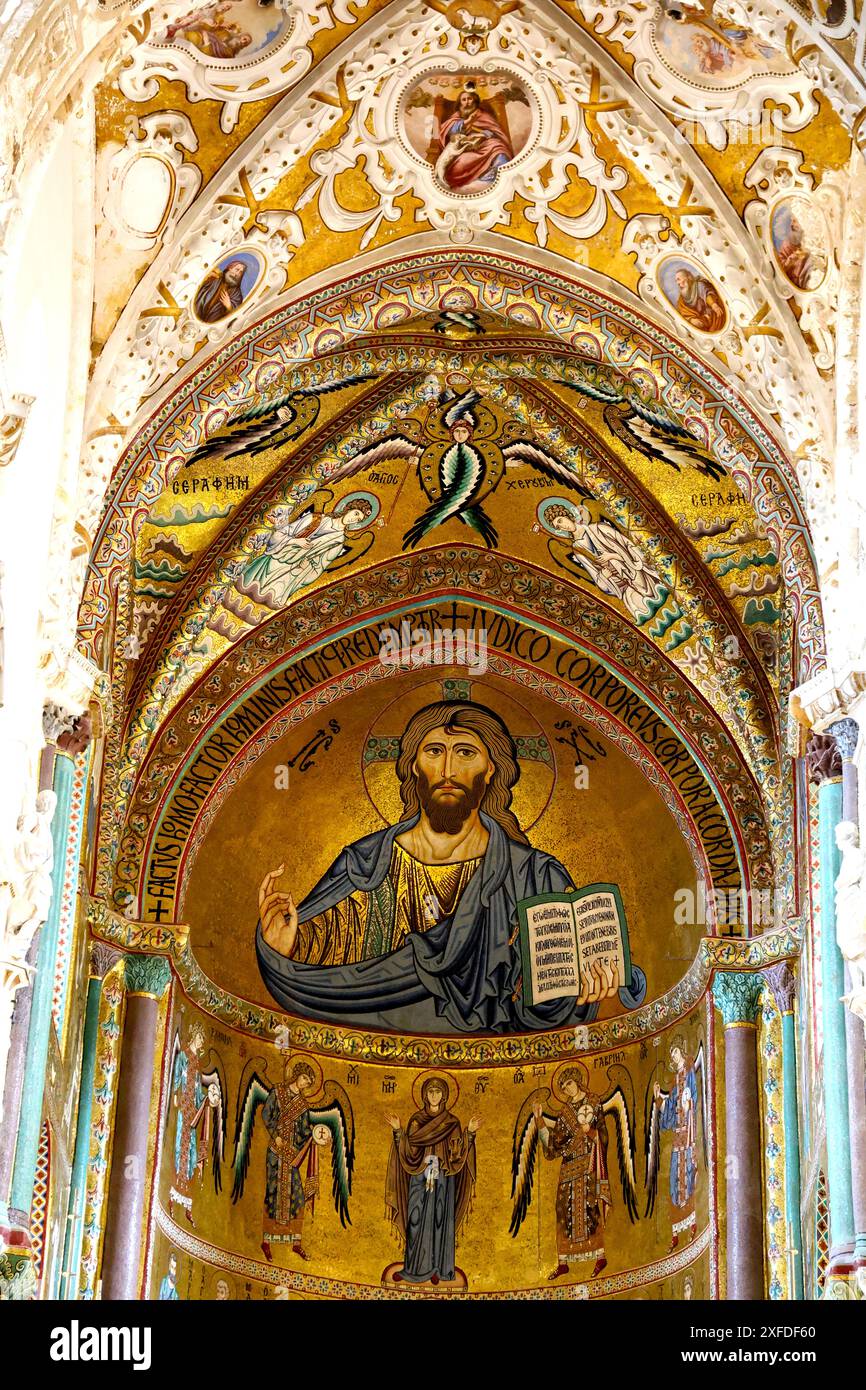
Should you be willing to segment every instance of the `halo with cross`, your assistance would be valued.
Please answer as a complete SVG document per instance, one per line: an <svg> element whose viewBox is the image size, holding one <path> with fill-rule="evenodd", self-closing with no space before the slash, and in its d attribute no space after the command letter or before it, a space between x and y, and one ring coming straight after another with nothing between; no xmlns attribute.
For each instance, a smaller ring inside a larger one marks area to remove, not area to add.
<svg viewBox="0 0 866 1390"><path fill-rule="evenodd" d="M503 719L516 745L520 777L513 790L513 809L522 828L527 831L538 821L550 802L556 780L556 763L550 743L537 720L521 703L492 685L455 677L426 681L405 690L383 709L371 726L362 751L362 774L368 797L386 824L398 823L404 815L395 768L402 734L410 718L424 706L442 701L471 701L488 707Z"/></svg>

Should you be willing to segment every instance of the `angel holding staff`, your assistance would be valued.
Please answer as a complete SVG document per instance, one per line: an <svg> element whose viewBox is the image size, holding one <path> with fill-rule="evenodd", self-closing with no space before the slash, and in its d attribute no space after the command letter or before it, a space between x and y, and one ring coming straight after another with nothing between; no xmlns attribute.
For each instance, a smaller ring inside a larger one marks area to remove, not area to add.
<svg viewBox="0 0 866 1390"><path fill-rule="evenodd" d="M594 1260L591 1277L597 1277L606 1266L605 1227L612 1200L607 1155L609 1138L607 1123L612 1116L615 1124L621 1185L630 1220L637 1218L634 1164L634 1127L623 1085L631 1092L631 1080L622 1067L608 1069L609 1087L606 1096L591 1093L587 1070L581 1062L566 1064L554 1074L551 1088L538 1088L523 1103L515 1125L513 1145L512 1186L513 1209L510 1232L516 1238L529 1209L539 1139L544 1159L560 1162L555 1207L556 1222L557 1264L547 1277L553 1281L569 1273L572 1264ZM551 1094L562 1103L556 1112L550 1106Z"/></svg>

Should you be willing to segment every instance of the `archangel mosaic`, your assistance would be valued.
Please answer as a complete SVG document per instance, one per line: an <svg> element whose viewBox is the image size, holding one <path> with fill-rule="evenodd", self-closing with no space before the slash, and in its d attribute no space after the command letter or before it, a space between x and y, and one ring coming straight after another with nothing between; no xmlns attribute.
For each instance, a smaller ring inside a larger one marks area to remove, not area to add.
<svg viewBox="0 0 866 1390"><path fill-rule="evenodd" d="M88 1300L856 1300L866 1297L866 883L857 796L866 692L866 476L860 463L866 333L859 320L866 236L866 19L855 0L285 0L43 0L0 19L0 325L0 751L0 967L0 1298Z"/></svg>

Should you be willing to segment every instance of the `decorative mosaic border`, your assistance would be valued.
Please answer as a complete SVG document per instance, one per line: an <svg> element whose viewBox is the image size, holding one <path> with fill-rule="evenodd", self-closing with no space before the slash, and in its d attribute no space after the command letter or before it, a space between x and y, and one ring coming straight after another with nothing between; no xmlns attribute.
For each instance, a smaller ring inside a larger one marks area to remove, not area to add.
<svg viewBox="0 0 866 1390"><path fill-rule="evenodd" d="M549 1287L531 1287L514 1290L472 1292L468 1290L444 1295L419 1295L408 1290L343 1280L285 1269L221 1249L175 1224L160 1205L156 1207L155 1226L178 1250L203 1262L241 1277L321 1298L367 1301L417 1301L421 1298L468 1301L584 1301L604 1298L655 1283L679 1273L698 1261L711 1245L711 1229L709 1225L686 1247L645 1265L586 1283Z"/></svg>
<svg viewBox="0 0 866 1390"><path fill-rule="evenodd" d="M658 999L622 1016L566 1030L497 1036L426 1036L368 1031L295 1018L251 1003L217 987L203 972L188 947L174 963L184 992L203 1012L248 1035L272 1041L277 1027L288 1025L291 1048L391 1066L432 1066L473 1068L534 1062L549 1062L575 1055L610 1049L653 1036L687 1015L703 997L713 970L758 971L774 963L798 956L800 937L788 926L751 938L702 938L695 960L678 984Z"/></svg>
<svg viewBox="0 0 866 1390"><path fill-rule="evenodd" d="M784 1300L790 1297L788 1283L785 1176L784 1152L786 1143L783 1109L783 1068L781 1016L770 991L765 990L761 1005L760 1076L764 1100L762 1107L764 1130L763 1164L764 1180L766 1243L768 1266L768 1292L771 1300Z"/></svg>
<svg viewBox="0 0 866 1390"><path fill-rule="evenodd" d="M79 1274L79 1299L92 1300L97 1297L97 1278L104 1234L103 1211L107 1190L111 1159L111 1147L125 994L122 982L122 961L116 963L104 978L100 998L93 1090L93 1107L82 1228L83 1233Z"/></svg>

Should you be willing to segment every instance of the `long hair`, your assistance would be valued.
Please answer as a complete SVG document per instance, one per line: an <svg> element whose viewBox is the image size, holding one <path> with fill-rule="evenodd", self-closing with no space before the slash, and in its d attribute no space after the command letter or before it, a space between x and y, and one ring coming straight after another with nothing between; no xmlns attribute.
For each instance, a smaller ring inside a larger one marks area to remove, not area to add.
<svg viewBox="0 0 866 1390"><path fill-rule="evenodd" d="M526 844L528 840L511 808L512 790L520 775L515 744L503 720L492 710L482 705L466 701L442 701L423 707L409 721L402 736L396 770L407 818L420 814L417 779L413 766L423 740L434 729L443 728L450 733L461 730L473 733L484 745L494 765L494 771L479 808L500 826L512 840Z"/></svg>

